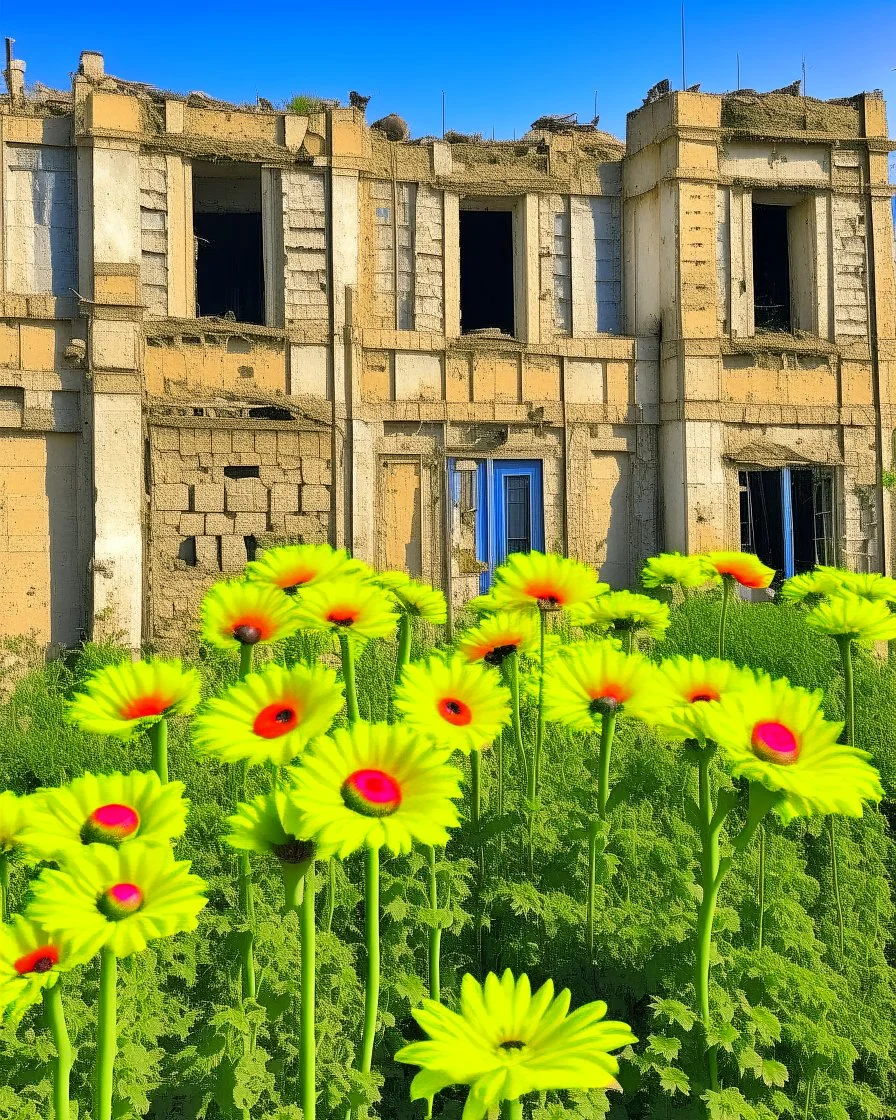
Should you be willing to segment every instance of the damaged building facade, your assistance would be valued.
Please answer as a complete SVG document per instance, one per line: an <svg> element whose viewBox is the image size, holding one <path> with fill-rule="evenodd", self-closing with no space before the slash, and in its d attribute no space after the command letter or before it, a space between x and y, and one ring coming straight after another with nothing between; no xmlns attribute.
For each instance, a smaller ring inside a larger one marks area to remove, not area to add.
<svg viewBox="0 0 896 1120"><path fill-rule="evenodd" d="M644 557L664 549L749 548L787 575L820 561L889 572L895 567L890 482L896 398L896 303L885 105L878 92L825 102L785 93L655 92L628 117L626 144L596 129L547 117L517 142L455 136L409 141L367 124L362 104L317 106L306 115L172 94L106 76L102 55L85 51L70 90L24 89L24 64L9 56L0 120L3 273L0 278L0 630L63 646L88 636L173 647L194 627L202 593L270 543L328 540L381 567L400 568L448 590L455 609L488 584L490 570L513 550L557 549L593 564L613 586L634 586Z"/></svg>

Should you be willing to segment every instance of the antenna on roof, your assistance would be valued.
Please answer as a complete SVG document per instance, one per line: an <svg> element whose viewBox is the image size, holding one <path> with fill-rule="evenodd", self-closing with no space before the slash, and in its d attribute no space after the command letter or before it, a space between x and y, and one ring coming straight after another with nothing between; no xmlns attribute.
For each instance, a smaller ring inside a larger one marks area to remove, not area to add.
<svg viewBox="0 0 896 1120"><path fill-rule="evenodd" d="M685 7L683 2L681 5L681 50L682 72L682 90L686 89L685 49Z"/></svg>
<svg viewBox="0 0 896 1120"><path fill-rule="evenodd" d="M598 120L598 90L594 90L594 120Z"/></svg>
<svg viewBox="0 0 896 1120"><path fill-rule="evenodd" d="M806 97L806 66L805 57L803 54L802 59L802 96Z"/></svg>
<svg viewBox="0 0 896 1120"><path fill-rule="evenodd" d="M741 86L740 62L739 53L736 54L737 70L737 90L740 90Z"/></svg>
<svg viewBox="0 0 896 1120"><path fill-rule="evenodd" d="M445 133L445 93L444 89L441 93L441 105L442 127L442 139L444 139Z"/></svg>

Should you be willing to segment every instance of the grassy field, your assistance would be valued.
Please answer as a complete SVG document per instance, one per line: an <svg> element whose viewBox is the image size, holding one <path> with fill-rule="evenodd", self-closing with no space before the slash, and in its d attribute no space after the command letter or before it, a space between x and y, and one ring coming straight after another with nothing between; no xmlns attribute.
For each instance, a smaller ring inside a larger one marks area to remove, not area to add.
<svg viewBox="0 0 896 1120"><path fill-rule="evenodd" d="M408 1100L412 1070L391 1060L403 1042L421 1036L409 1012L427 992L427 930L442 926L442 990L451 1003L463 974L510 968L573 990L573 1006L599 997L609 1003L609 1016L630 1023L639 1040L622 1064L622 1093L549 1094L529 1112L533 1120L593 1117L844 1120L896 1116L896 1062L891 877L895 868L891 800L857 820L836 819L847 948L840 960L828 846L820 820L767 824L764 851L763 939L759 945L759 846L754 842L726 882L719 906L712 988L722 1089L708 1096L692 978L699 842L694 816L696 768L642 725L621 718L613 761L614 792L608 846L598 869L595 955L589 961L583 936L586 847L582 833L593 799L596 742L549 724L532 875L526 865L522 770L508 741L504 813L499 813L494 749L484 759L484 817L478 836L467 818L438 860L438 907L429 905L425 853L383 860L383 986L374 1075L362 1076L352 1069L361 1023L364 948L361 861L355 857L320 875L318 960L319 1116L343 1119L347 1103L359 1102L382 1120L423 1119L425 1108ZM280 915L277 870L257 859L259 998L241 1009L237 1000L240 918L236 896L236 855L220 839L237 796L233 772L193 752L187 720L174 720L171 735L171 777L184 782L192 805L187 833L176 849L210 885L210 899L197 932L158 942L121 965L118 1116L175 1120L299 1120L297 1011L299 939L296 915ZM115 648L90 647L6 682L8 700L0 709L0 785L21 793L63 783L80 773L149 768L149 743L128 745L83 734L64 720L64 704L96 667L123 657ZM842 718L843 690L835 644L808 631L800 609L736 602L729 617L728 657L805 687L824 689L827 717ZM48 1114L50 1040L38 1009L0 1035L0 1120L34 1120ZM872 752L890 799L896 783L896 672L888 661L860 652L856 668L857 744ZM66 1010L77 1054L72 1090L87 1118L98 972L95 961L65 984ZM678 605L665 640L645 649L654 660L676 653L714 655L719 601L710 593ZM366 718L386 717L395 643L372 642L359 663L360 708ZM201 671L207 696L236 680L236 662L204 646L190 659ZM24 903L33 869L17 861L12 870L13 906ZM464 1092L443 1094L434 1115L459 1120ZM316 656L307 643L295 641L285 651L290 658ZM524 713L527 735L533 735L535 710L530 700ZM253 1052L243 1042L253 1028L259 1042ZM482 874L478 866L479 841L485 848Z"/></svg>

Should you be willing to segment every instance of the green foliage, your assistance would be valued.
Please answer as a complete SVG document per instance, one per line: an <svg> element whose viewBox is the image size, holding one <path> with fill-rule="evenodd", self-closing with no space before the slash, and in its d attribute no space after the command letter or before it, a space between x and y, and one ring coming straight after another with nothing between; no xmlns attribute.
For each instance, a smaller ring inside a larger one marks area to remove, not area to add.
<svg viewBox="0 0 896 1120"><path fill-rule="evenodd" d="M362 1076L352 1069L361 1028L363 951L362 861L354 858L318 876L318 1115L341 1120L352 1101L386 1120L423 1120L423 1107L409 1102L410 1070L391 1061L392 1053L420 1034L410 1012L427 992L426 944L429 928L442 928L442 997L452 1005L463 973L507 968L572 989L574 1007L598 997L643 1040L624 1055L620 1093L548 1094L528 1107L531 1120L590 1118L752 1120L810 1116L859 1120L896 1115L896 990L892 971L892 800L856 821L835 821L846 924L846 958L839 962L829 853L821 822L767 823L764 940L758 945L758 853L754 842L724 884L718 912L711 989L721 1088L712 1092L707 1081L703 1034L694 1012L693 945L699 890L694 884L699 844L693 809L697 772L684 753L623 717L612 757L614 792L606 850L599 859L595 960L589 963L582 934L587 846L582 830L593 800L596 741L549 726L535 836L535 876L526 875L523 775L508 737L505 812L497 814L496 749L483 758L485 873L479 878L476 836L467 820L438 859L438 907L430 905L425 852L382 861L383 986L374 1075ZM210 885L210 901L196 933L158 942L120 969L119 1115L169 1120L245 1120L300 1120L298 1071L299 930L295 914L281 916L277 869L255 856L259 1000L240 1009L235 855L220 839L238 791L231 771L193 753L183 720L170 728L171 774L185 783L192 803L188 832L176 849ZM123 656L119 650L88 645L67 660L36 668L16 684L0 714L0 783L19 792L61 783L82 772L149 766L149 743L127 745L82 734L64 721L65 701L94 668ZM732 601L727 651L731 659L824 691L828 717L842 718L843 696L836 646L808 632L798 608ZM31 1120L48 1114L51 1043L38 1006L17 1027L0 1030L0 1120ZM856 658L857 738L873 753L891 799L896 777L896 668L861 651ZM88 1120L98 970L95 962L65 978L65 1009L77 1057L72 1081L82 1120ZM694 595L673 612L672 627L650 655L715 654L718 596ZM372 643L358 662L361 714L385 718L395 651ZM227 655L204 649L199 660L207 695L219 692L236 677ZM12 904L23 905L33 870L18 862L12 868ZM449 1090L436 1105L436 1117L460 1120L463 1092ZM287 645L288 658L330 658L328 651L299 638ZM524 713L527 737L534 733L535 710L530 701ZM712 775L715 790L728 784L720 766ZM257 774L248 793L263 789L267 776ZM245 1045L251 1030L258 1034L254 1052Z"/></svg>

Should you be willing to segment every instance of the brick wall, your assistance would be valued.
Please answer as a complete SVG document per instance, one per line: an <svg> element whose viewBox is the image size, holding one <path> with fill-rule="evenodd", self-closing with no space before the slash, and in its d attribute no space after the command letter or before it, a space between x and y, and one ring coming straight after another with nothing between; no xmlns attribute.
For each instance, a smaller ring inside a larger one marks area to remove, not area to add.
<svg viewBox="0 0 896 1120"><path fill-rule="evenodd" d="M142 153L140 157L141 299L149 315L168 316L167 195L167 163L164 153Z"/></svg>
<svg viewBox="0 0 896 1120"><path fill-rule="evenodd" d="M285 313L287 321L326 321L328 316L324 176L320 173L288 168L282 172L284 249L286 258Z"/></svg>
<svg viewBox="0 0 896 1120"><path fill-rule="evenodd" d="M156 424L150 425L150 518L149 541L150 633L155 643L177 645L196 624L201 597L212 583L238 575L255 547L286 541L316 542L328 540L332 492L329 431L282 429L269 423L264 427L222 427L218 420L215 427L181 427ZM256 473L258 477L233 477L229 475Z"/></svg>

